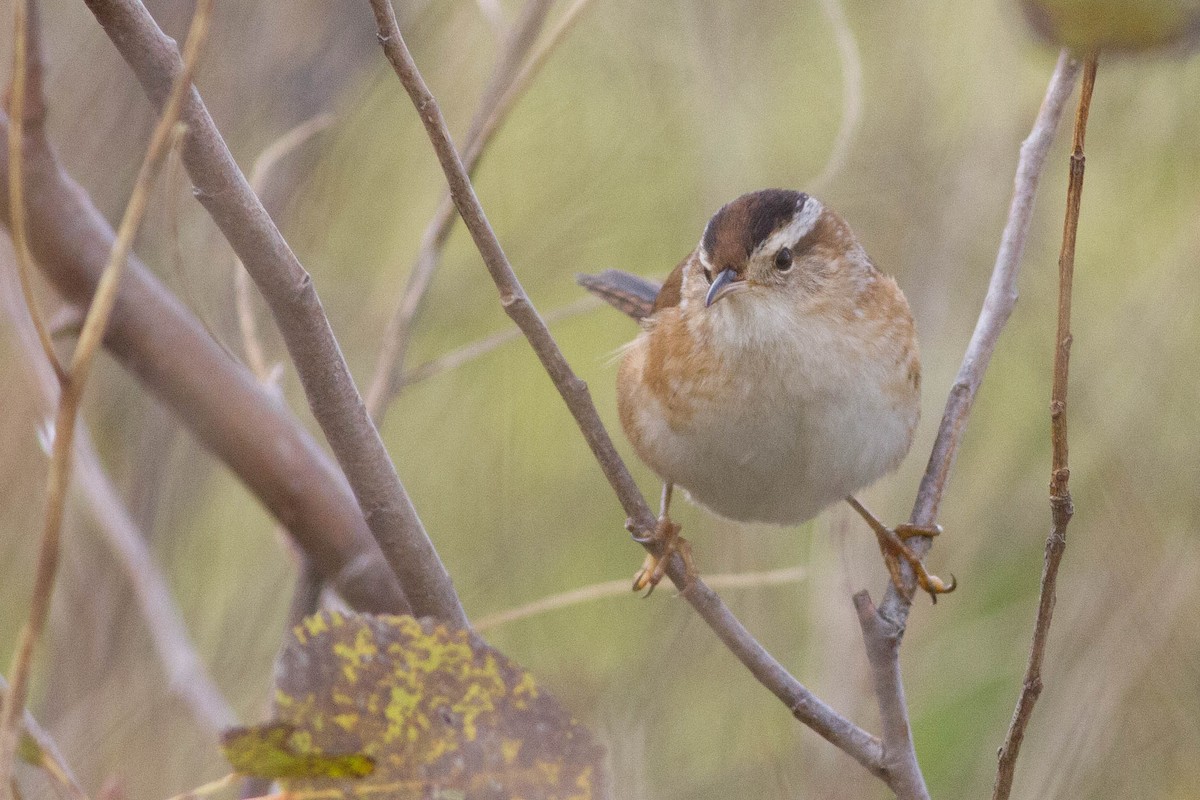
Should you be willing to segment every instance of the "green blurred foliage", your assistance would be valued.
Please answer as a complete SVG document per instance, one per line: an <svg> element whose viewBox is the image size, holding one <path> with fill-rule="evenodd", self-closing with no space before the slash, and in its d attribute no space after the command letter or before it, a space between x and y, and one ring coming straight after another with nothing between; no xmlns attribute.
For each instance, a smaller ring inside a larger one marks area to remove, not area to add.
<svg viewBox="0 0 1200 800"><path fill-rule="evenodd" d="M1091 125L1078 251L1070 416L1073 493L1076 501L1040 704L1026 742L1015 789L1022 797L1191 797L1200 780L1200 543L1200 424L1197 403L1200 276L1200 60L1102 59ZM578 299L573 273L615 267L661 276L692 248L711 212L742 191L773 185L805 188L821 172L842 123L842 64L822 4L597 1L518 106L477 173L478 194L535 304L550 310ZM911 301L923 344L925 412L910 459L864 498L885 519L905 518L995 257L1017 158L1056 56L1035 40L1012 2L842 1L862 59L862 114L844 166L819 193L848 219L880 267L896 275ZM220 4L200 87L242 165L308 115L332 109L338 122L280 167L267 201L314 280L361 386L369 380L381 334L443 186L413 109L378 52L366 3ZM986 795L1024 667L1048 520L1049 382L1067 152L1061 135L1040 192L1016 308L983 388L946 497L930 569L957 575L962 588L934 608L919 601L906 635L903 662L916 742L934 797ZM623 532L623 513L530 350L516 341L471 364L412 387L390 407L383 436L472 616L484 615L552 593L632 574L642 557ZM527 667L607 744L619 798L886 797L883 787L791 717L747 675L682 602L661 590L646 602L630 596L546 614L490 632L491 643ZM90 387L86 417L173 587L199 651L244 723L266 719L272 661L282 638L295 563L267 515L234 479L159 412L130 377L108 362ZM100 542L85 504L73 503L49 641L40 654L35 708L90 789L119 774L135 797L164 797L220 774L220 751L169 690L119 568ZM874 730L878 718L849 594L864 586L879 594L887 580L869 532L840 507L796 531L726 524L682 503L676 509L706 574L805 563L809 577L798 586L728 591L726 600L787 667L835 707ZM53 137L70 169L112 220L122 209L153 116L131 76L81 4L45 4ZM0 653L10 653L26 607L45 472L35 433L43 415L7 321L1 331L0 430ZM465 130L495 51L494 30L470 0L400 3L403 29L456 134ZM508 326L472 245L460 228L451 237L411 353L414 364ZM178 176L157 191L178 193L188 301L237 353L229 252ZM631 459L616 425L611 355L636 329L613 311L600 310L556 324L553 330ZM137 249L178 292L170 221L157 202ZM149 4L172 34L182 34L189 5L166 0ZM310 420L291 369L283 382L288 405ZM652 474L630 461L647 496L658 493ZM287 358L264 313L267 352Z"/></svg>

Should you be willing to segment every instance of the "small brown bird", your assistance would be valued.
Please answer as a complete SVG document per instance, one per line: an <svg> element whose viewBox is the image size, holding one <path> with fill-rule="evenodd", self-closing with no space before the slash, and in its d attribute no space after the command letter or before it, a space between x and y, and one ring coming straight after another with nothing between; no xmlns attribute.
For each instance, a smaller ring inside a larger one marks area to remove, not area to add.
<svg viewBox="0 0 1200 800"><path fill-rule="evenodd" d="M919 416L920 366L914 326L906 299L894 280L878 271L843 219L815 198L797 191L771 189L745 194L721 208L709 222L697 248L675 268L662 286L616 269L578 279L582 285L641 322L643 330L625 349L616 383L621 424L638 455L664 480L661 514L655 534L665 546L663 559L649 556L633 582L636 591L659 583L671 552L680 552L692 573L690 549L669 517L672 488L678 484L697 504L731 520L793 525L809 520L831 504L846 498L875 531L894 582L900 587L899 558L911 563L921 587L933 595L954 589L929 573L902 539L938 531L901 526L891 530L874 518L852 495L897 467L909 450Z"/></svg>

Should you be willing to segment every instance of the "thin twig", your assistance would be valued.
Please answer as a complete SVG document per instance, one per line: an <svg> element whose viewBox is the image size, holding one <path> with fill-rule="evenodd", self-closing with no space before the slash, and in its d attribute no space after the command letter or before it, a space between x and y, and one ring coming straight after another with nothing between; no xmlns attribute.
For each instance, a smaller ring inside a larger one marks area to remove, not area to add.
<svg viewBox="0 0 1200 800"><path fill-rule="evenodd" d="M260 339L250 288L250 278L242 262L235 257L234 271L235 302L244 355L250 368L261 384L269 387L272 383L272 371L266 361L265 352ZM256 159L251 169L250 184L255 193L262 197L268 176L281 159L333 124L335 117L331 114L319 114L293 127L266 147Z"/></svg>
<svg viewBox="0 0 1200 800"><path fill-rule="evenodd" d="M499 60L492 80L482 96L465 140L462 158L469 176L473 175L495 134L549 57L566 37L591 0L575 0L524 62L520 62L536 38L550 4L535 5L532 1L525 9ZM367 405L376 424L380 422L389 402L409 383L406 373L406 359L414 328L456 216L454 206L448 194L443 196L422 237L420 249L408 281L388 324L367 395Z"/></svg>
<svg viewBox="0 0 1200 800"><path fill-rule="evenodd" d="M984 304L955 382L952 387L927 468L918 492L910 522L921 527L933 527L953 462L976 395L1001 332L1015 304L1017 276L1027 237L1037 185L1061 116L1079 72L1079 64L1062 51L1032 130L1022 145L1009 213ZM854 596L883 722L883 745L887 768L894 781L890 786L902 798L925 798L927 792L913 744L899 667L899 649L916 585L908 563L900 566L906 585L900 592L890 580L882 604L876 608L866 591ZM930 538L923 537L909 540L910 546L921 556L929 550Z"/></svg>
<svg viewBox="0 0 1200 800"><path fill-rule="evenodd" d="M862 112L862 67L858 46L845 14L845 10L840 0L821 0L821 5L832 27L841 65L842 81L842 112L840 125L829 155L824 167L817 177L810 181L807 188L814 193L819 194L844 165L858 129Z"/></svg>
<svg viewBox="0 0 1200 800"><path fill-rule="evenodd" d="M47 507L29 617L22 630L9 672L11 683L0 716L0 800L8 800L11 769L27 692L34 647L40 638L46 619L58 566L59 542L72 461L74 431L83 391L115 301L117 287L135 235L145 211L152 182L167 151L172 129L179 117L185 92L188 88L207 32L213 0L198 0L184 49L183 66L173 84L161 117L153 132L106 266L87 316L67 373L63 380L55 427L53 450L47 492Z"/></svg>
<svg viewBox="0 0 1200 800"><path fill-rule="evenodd" d="M522 334L518 328L510 327L460 347L434 359L423 363L409 371L404 377L399 388L403 388L455 369L480 358L510 342L521 338ZM584 314L603 306L603 301L593 295L588 295L565 306L546 313L544 319L549 324Z"/></svg>
<svg viewBox="0 0 1200 800"><path fill-rule="evenodd" d="M23 146L27 96L36 104L41 104L42 53L36 3L29 0L13 0L14 27L13 74L9 97L10 124L7 137L9 169L8 189L9 193L10 229L24 301L33 322L42 349L60 382L65 378L64 368L53 346L53 342L32 286L32 256L29 248L26 224L26 205L24 197L24 167ZM28 79L36 80L36 86L27 87ZM40 108L28 115L41 116Z"/></svg>
<svg viewBox="0 0 1200 800"><path fill-rule="evenodd" d="M376 19L381 46L417 110L447 178L451 195L499 292L502 307L527 338L576 421L627 514L630 528L645 537L649 549L657 550L648 534L654 529L655 518L605 429L584 382L574 374L540 316L526 295L490 225L453 144L441 110L425 84L400 33L393 10L388 0L370 0ZM688 579L682 560L677 555L670 560L667 573L686 599L740 661L802 721L885 781L880 742L828 706L787 672L736 619L714 591L698 578Z"/></svg>
<svg viewBox="0 0 1200 800"><path fill-rule="evenodd" d="M1037 187L1059 122L1079 75L1080 65L1065 49L1060 55L1032 130L1021 146L1010 207L988 288L975 328L949 395L925 473L922 478L909 522L917 527L930 527L936 523L943 495L976 397L1004 326L1011 314L1017 298L1017 281L1028 234ZM903 595L890 584L878 611L903 631L916 585L908 564L902 564L901 569L907 584ZM908 540L909 546L919 555L925 555L932 542L927 536Z"/></svg>
<svg viewBox="0 0 1200 800"><path fill-rule="evenodd" d="M581 604L614 597L631 597L630 581L626 578L598 583L547 596L517 607L487 615L474 621L475 631L482 632L511 623ZM768 571L709 575L706 580L709 586L715 589L738 588L757 588L795 583L804 579L806 573L803 567L789 567Z"/></svg>
<svg viewBox="0 0 1200 800"><path fill-rule="evenodd" d="M451 580L365 408L310 276L300 263L242 174L197 91L190 92L181 118L188 126L182 158L194 185L194 192L250 273L271 310L299 376L310 407L348 481L368 526L401 584L415 613L463 626L468 622ZM164 101L164 83L179 70L179 52L139 0L84 0L156 106Z"/></svg>
<svg viewBox="0 0 1200 800"><path fill-rule="evenodd" d="M1067 396L1070 351L1072 342L1070 325L1075 249L1085 166L1084 145L1088 118L1097 69L1097 56L1094 52L1086 58L1083 78L1075 121L1062 245L1059 260L1059 296L1051 407L1052 470L1050 482L1050 503L1052 515L1052 528L1046 542L1038 605L1030 653L1020 693L1006 737L998 756L998 769L992 800L1008 800L1023 739L1035 705L1043 688L1041 669L1056 599L1056 579L1066 545L1066 531L1074 511L1068 484L1070 475L1068 455Z"/></svg>
<svg viewBox="0 0 1200 800"><path fill-rule="evenodd" d="M66 792L72 800L88 800L86 792L82 788L54 739L40 725L27 709L23 714L24 735L28 736L37 749L38 765L48 773ZM0 675L0 703L8 691L8 682Z"/></svg>

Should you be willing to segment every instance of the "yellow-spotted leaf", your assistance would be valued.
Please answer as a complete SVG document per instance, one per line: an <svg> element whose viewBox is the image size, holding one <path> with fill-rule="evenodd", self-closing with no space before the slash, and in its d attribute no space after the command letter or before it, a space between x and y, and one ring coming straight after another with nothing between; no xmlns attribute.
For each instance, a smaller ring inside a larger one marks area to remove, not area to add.
<svg viewBox="0 0 1200 800"><path fill-rule="evenodd" d="M1029 23L1044 37L1057 44L1066 46L1080 54L1102 50L1134 52L1168 46L1190 47L1200 40L1200 0L1020 0Z"/></svg>
<svg viewBox="0 0 1200 800"><path fill-rule="evenodd" d="M572 718L527 672L470 632L408 617L328 613L312 616L299 625L280 659L276 691L276 725L282 725L288 749L306 758L355 756L371 760L373 770L362 778L328 772L263 776L277 778L287 791L303 794L320 791L323 796L427 800L586 800L601 797L603 752L586 729Z"/></svg>

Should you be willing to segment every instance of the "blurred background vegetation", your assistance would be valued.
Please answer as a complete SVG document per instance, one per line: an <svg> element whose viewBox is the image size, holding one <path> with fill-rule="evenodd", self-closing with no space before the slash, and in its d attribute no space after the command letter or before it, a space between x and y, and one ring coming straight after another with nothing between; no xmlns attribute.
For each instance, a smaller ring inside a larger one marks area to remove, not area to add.
<svg viewBox="0 0 1200 800"><path fill-rule="evenodd" d="M1018 770L1017 797L1194 797L1200 782L1200 414L1200 313L1200 58L1102 58L1091 124L1078 254L1071 395L1072 490L1077 502L1040 702ZM753 2L596 0L501 130L476 178L481 200L534 302L545 312L579 299L574 273L616 267L662 276L693 246L711 212L741 192L767 186L805 187L825 166L843 118L843 68L830 19L818 0ZM912 305L924 347L924 416L910 459L865 496L886 520L905 518L990 273L1017 160L1057 54L1034 40L1009 1L841 0L862 61L861 117L844 165L819 191L851 224L879 266L896 275ZM199 88L243 168L293 124L328 110L337 121L276 171L265 198L316 284L351 365L365 388L387 320L442 190L442 176L409 102L379 52L366 2L219 3ZM934 607L919 599L906 636L903 661L916 743L934 797L984 796L1023 673L1048 522L1048 407L1058 248L1068 165L1064 129L1042 185L1016 309L981 393L948 493L930 569L959 577L961 589ZM382 433L473 618L586 584L631 576L643 556L622 531L623 514L549 381L521 341L410 388L390 408ZM630 595L517 621L488 633L492 642L535 673L608 744L619 798L885 797L885 788L791 717L736 662L666 586L645 602ZM261 720L297 566L258 503L110 360L102 362L85 413L109 468L167 575L199 652L243 721ZM215 744L170 692L123 578L79 497L72 503L49 638L39 655L34 707L90 790L116 776L135 798L162 798L224 773ZM726 591L726 600L780 660L819 695L870 729L878 723L850 593L884 588L886 576L870 533L842 507L795 531L730 524L680 503L676 508L705 574L804 565L801 583ZM112 221L123 208L154 117L138 86L82 3L44 4L51 136L67 166ZM47 465L36 436L44 413L7 318L0 322L0 653L9 654L26 611ZM237 354L230 252L177 173L161 185L137 250ZM498 46L486 1L434 0L397 4L406 36L456 132L465 130ZM451 238L415 340L412 365L508 326L471 242L459 227ZM636 329L616 312L601 308L554 325L562 348L591 390L649 497L659 489L616 431L611 355ZM191 8L181 0L146 2L169 33L182 37ZM312 424L293 371L282 379L287 404ZM286 356L264 313L266 347L276 361ZM168 197L180 202L177 268ZM498 11L511 22L519 3L503 0Z"/></svg>

